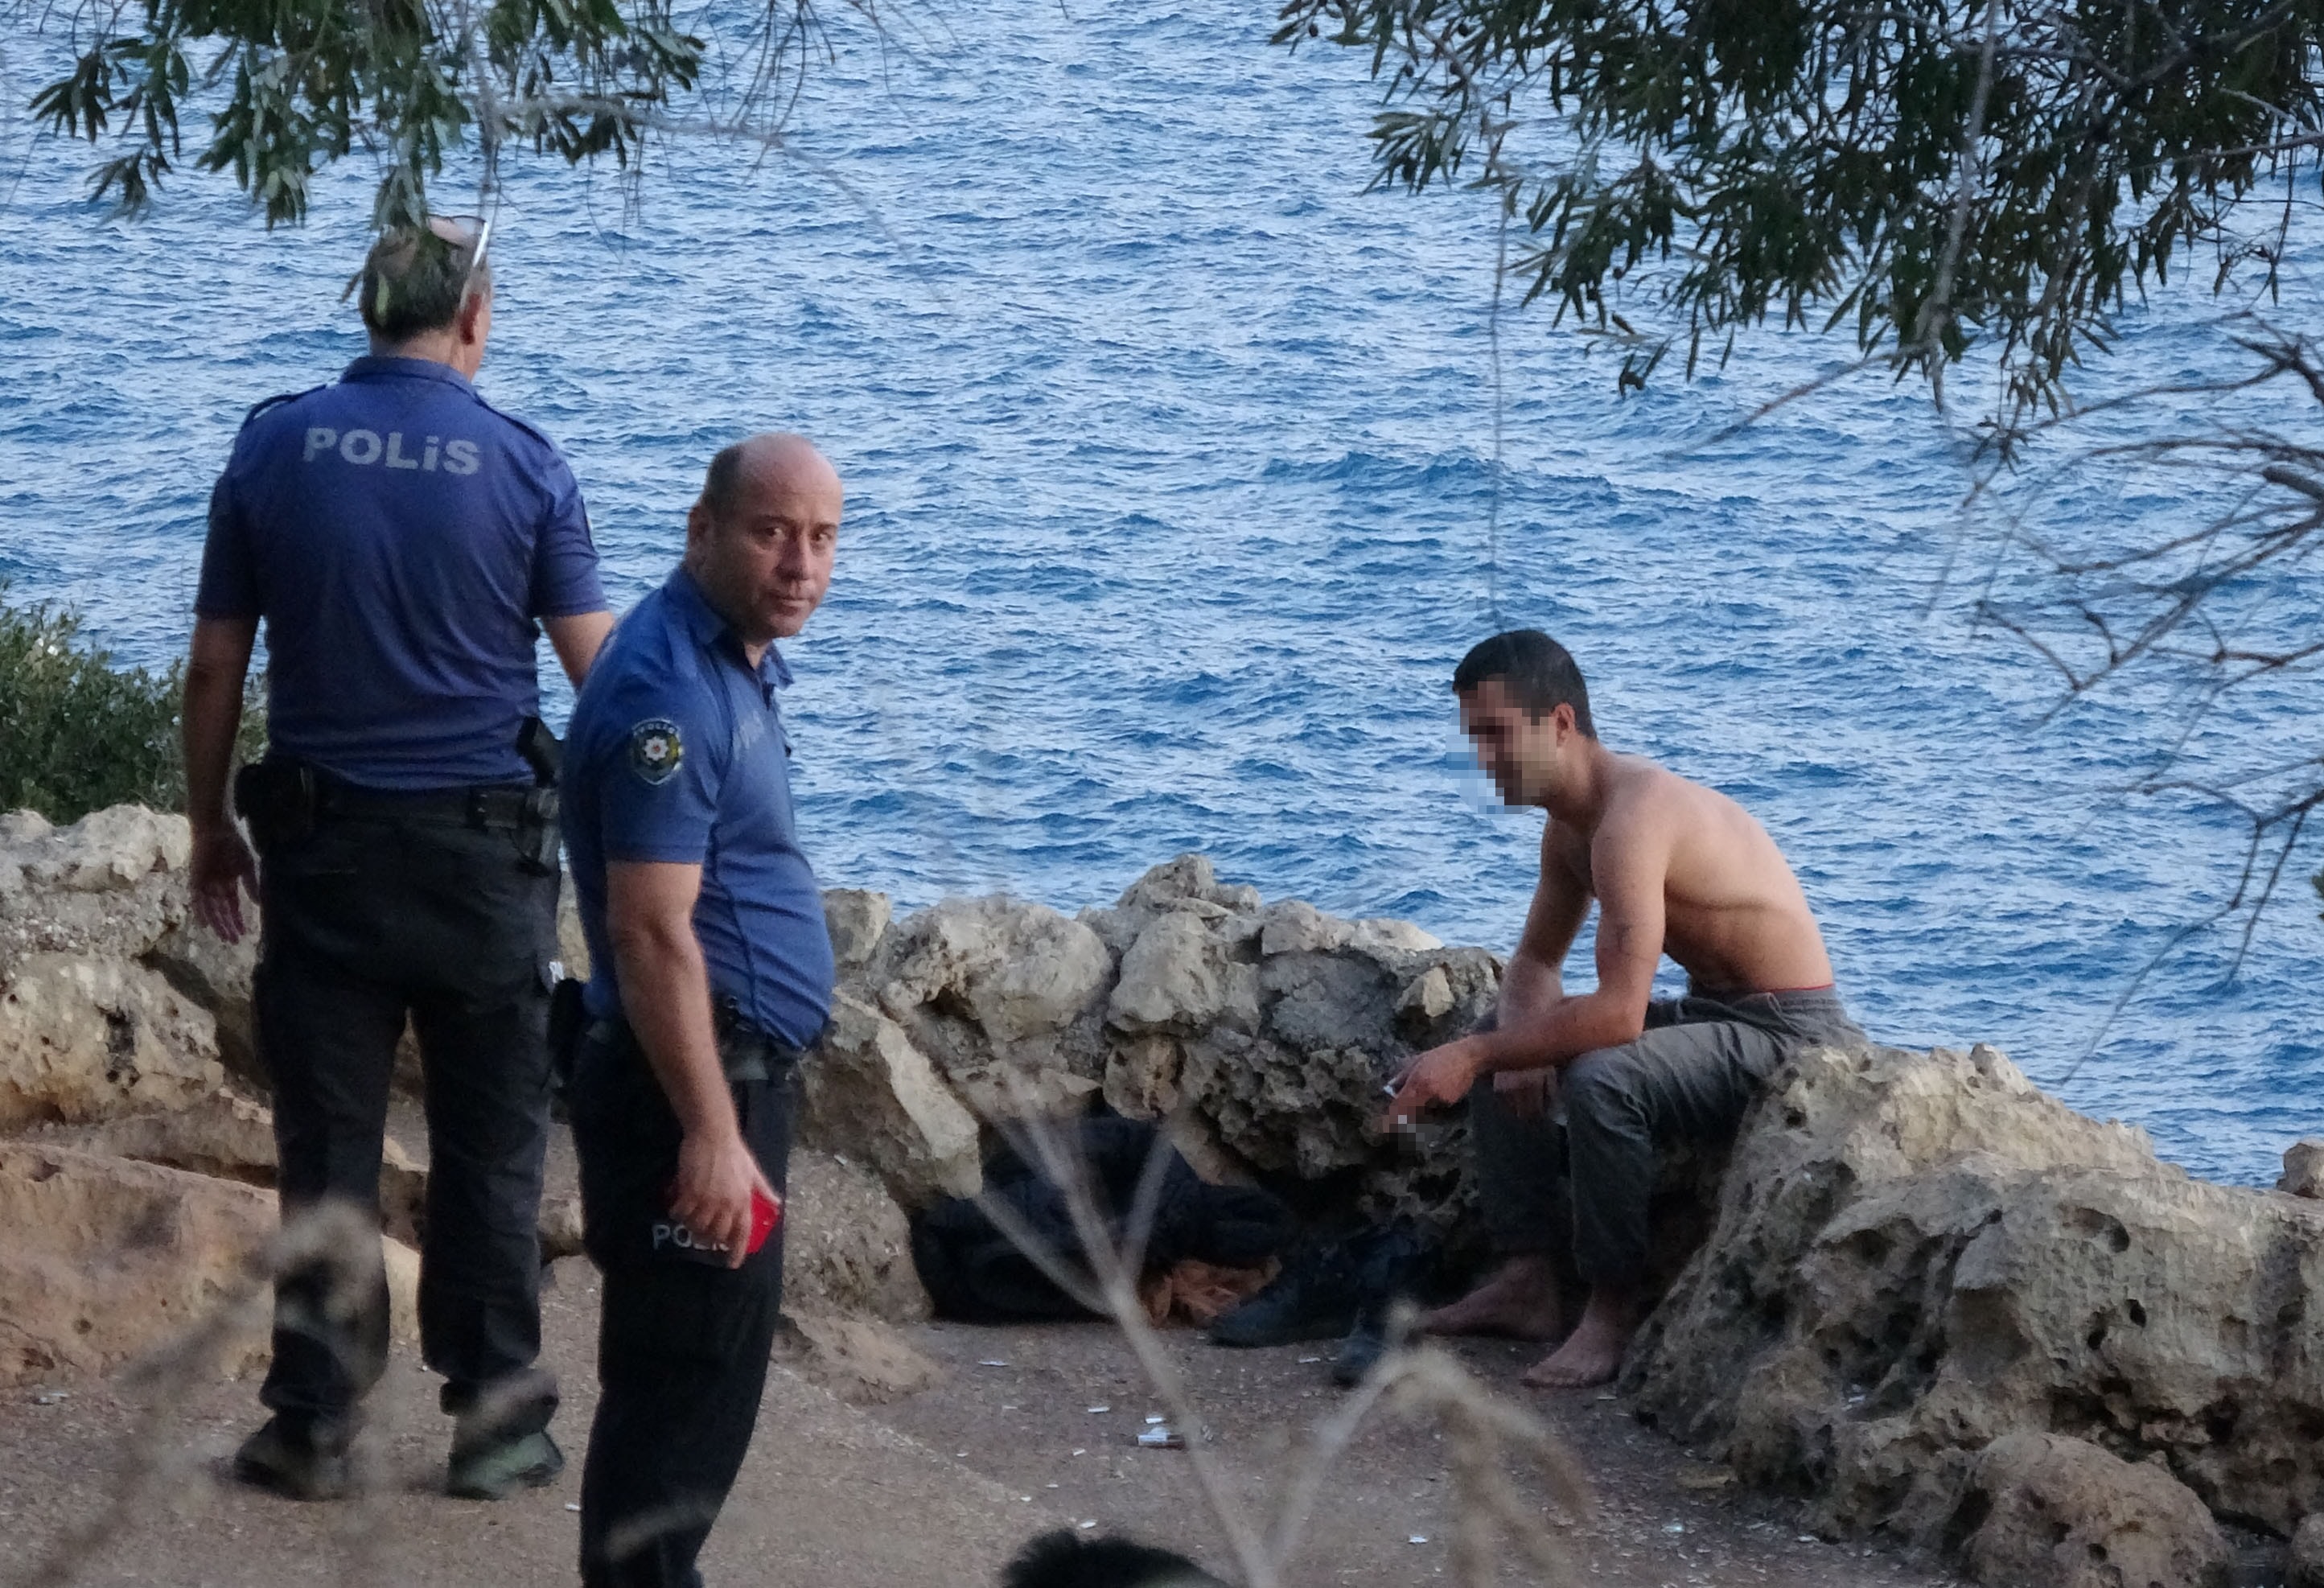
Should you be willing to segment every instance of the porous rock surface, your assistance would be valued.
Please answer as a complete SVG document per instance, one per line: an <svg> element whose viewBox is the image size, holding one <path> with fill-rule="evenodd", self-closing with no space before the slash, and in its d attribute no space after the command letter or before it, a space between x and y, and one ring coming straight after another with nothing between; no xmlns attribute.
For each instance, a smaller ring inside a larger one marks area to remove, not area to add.
<svg viewBox="0 0 2324 1588"><path fill-rule="evenodd" d="M237 1296L248 1297L254 1262L276 1228L276 1203L272 1193L236 1181L43 1141L0 1141L0 1383L42 1382L107 1371L179 1340L196 1325L221 1317L230 1325L217 1338L207 1365L240 1371L264 1359L268 1315L263 1302L225 1312ZM392 1325L400 1338L416 1339L417 1252L383 1237Z"/></svg>
<svg viewBox="0 0 2324 1588"><path fill-rule="evenodd" d="M2224 1588L2234 1553L2218 1523L2189 1490L2155 1464L2127 1463L2087 1442L2057 1435L2022 1432L2002 1436L1985 1447L1970 1468L1960 1556L1976 1580L2000 1588L2134 1588L2186 1583Z"/></svg>
<svg viewBox="0 0 2324 1588"><path fill-rule="evenodd" d="M1416 1053L1466 1031L1489 1007L1498 987L1499 963L1482 950L1446 948L1406 922L1333 919L1296 900L1266 906L1255 888L1220 883L1207 858L1189 854L1146 872L1109 906L1069 919L1044 906L1000 897L945 900L872 933L888 911L876 894L826 895L843 978L830 1033L807 1069L807 1141L827 1150L857 1153L907 1207L976 1188L979 1154L1015 1120L1083 1113L1100 1102L1134 1118L1164 1119L1213 1177L1343 1176L1370 1210L1453 1223L1467 1195L1462 1129L1434 1131L1424 1144L1384 1141L1375 1131L1384 1083Z"/></svg>
<svg viewBox="0 0 2324 1588"><path fill-rule="evenodd" d="M2086 1580L2172 1585L2206 1581L2217 1551L2202 1528L2177 1521L2207 1510L2283 1535L2324 1503L2324 1206L2288 1196L2215 1186L2157 1161L2143 1131L2080 1116L2043 1094L1994 1048L1967 1052L1813 1049L1778 1070L1738 1140L1710 1234L1633 1346L1622 1383L1644 1415L1688 1443L1718 1447L1745 1481L1806 1496L1814 1525L1841 1537L1880 1529L1963 1557L1988 1581L2085 1581L2026 1565L2028 1518L1997 1497L2033 1484L2074 1537L2107 1550L2124 1574ZM2156 1528L2135 1575L2107 1537L2141 1514ZM2001 1445L2013 1436L2058 1436L2061 1445Z"/></svg>

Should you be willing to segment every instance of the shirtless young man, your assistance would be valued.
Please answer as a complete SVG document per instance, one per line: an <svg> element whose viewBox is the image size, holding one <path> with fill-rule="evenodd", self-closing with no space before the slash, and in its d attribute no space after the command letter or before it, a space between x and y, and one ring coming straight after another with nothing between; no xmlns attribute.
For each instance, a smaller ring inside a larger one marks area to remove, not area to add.
<svg viewBox="0 0 2324 1588"><path fill-rule="evenodd" d="M1569 653L1545 634L1528 630L1500 634L1473 648L1453 675L1462 725L1505 802L1546 809L1539 882L1521 939L1506 969L1496 1014L1473 1034L1422 1054L1401 1076L1388 1122L1406 1125L1419 1110L1469 1100L1486 1217L1508 1260L1478 1291L1423 1320L1431 1332L1554 1339L1560 1325L1550 1215L1561 1177L1570 1178L1575 1260L1591 1293L1582 1321L1563 1344L1524 1376L1533 1386L1579 1387L1612 1380L1645 1312L1648 1219L1658 1141L1730 1137L1764 1077L1790 1052L1809 1045L1862 1041L1831 989L1832 969L1803 892L1766 831L1731 799L1597 741L1582 678ZM1595 990L1567 995L1559 970L1594 897L1600 906ZM1685 999L1649 1001L1655 968L1665 952L1690 975ZM1562 1097L1563 1131L1549 1116Z"/></svg>

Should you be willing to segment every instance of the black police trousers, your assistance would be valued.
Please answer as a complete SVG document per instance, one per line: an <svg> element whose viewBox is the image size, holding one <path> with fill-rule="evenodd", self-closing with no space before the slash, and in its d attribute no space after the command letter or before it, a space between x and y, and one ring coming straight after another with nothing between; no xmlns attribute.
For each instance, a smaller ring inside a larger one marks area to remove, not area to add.
<svg viewBox="0 0 2324 1588"><path fill-rule="evenodd" d="M668 1188L675 1177L682 1131L644 1056L624 1026L595 1025L577 1052L568 1095L581 1170L586 1246L604 1275L598 1367L601 1393L586 1457L581 1492L580 1562L583 1588L699 1588L696 1560L736 1477L753 1434L780 1313L782 1227L734 1269L683 1257L668 1240ZM729 1082L744 1140L777 1190L784 1188L795 1109L796 1063L775 1062L763 1078Z"/></svg>
<svg viewBox="0 0 2324 1588"><path fill-rule="evenodd" d="M555 954L558 878L522 868L514 835L432 820L325 816L309 834L263 843L261 956L254 983L256 1048L272 1081L283 1216L338 1198L375 1221L391 1073L408 1015L417 1033L423 1065L430 1162L418 1300L424 1362L445 1379L441 1406L486 1433L519 1436L547 1426L558 1401L554 1379L534 1367L540 1348L539 1207L548 1134L547 967ZM326 1445L345 1437L356 1404L384 1371L390 1325L383 1266L376 1242L281 1277L277 1286L272 1360L261 1398L279 1417Z"/></svg>

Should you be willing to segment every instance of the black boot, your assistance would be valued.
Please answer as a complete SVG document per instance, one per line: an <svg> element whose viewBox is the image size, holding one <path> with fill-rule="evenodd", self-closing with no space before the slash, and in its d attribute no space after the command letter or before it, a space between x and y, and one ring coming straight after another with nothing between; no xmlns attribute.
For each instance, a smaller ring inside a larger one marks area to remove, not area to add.
<svg viewBox="0 0 2324 1588"><path fill-rule="evenodd" d="M1358 1280L1359 1261L1351 1247L1370 1235L1367 1231L1342 1242L1304 1242L1293 1251L1283 1269L1270 1284L1215 1321L1209 1334L1214 1344L1235 1347L1261 1347L1330 1338L1344 1333L1353 1322L1362 1297Z"/></svg>
<svg viewBox="0 0 2324 1588"><path fill-rule="evenodd" d="M1406 1332L1393 1326L1397 1304L1414 1297L1422 1287L1430 1258L1429 1250L1415 1232L1400 1226L1382 1231L1366 1250L1357 1277L1362 1297L1351 1331L1342 1343L1332 1370L1333 1382L1347 1388L1360 1382L1385 1353L1405 1343Z"/></svg>
<svg viewBox="0 0 2324 1588"><path fill-rule="evenodd" d="M298 1500L327 1500L344 1497L351 1489L347 1432L339 1426L276 1415L242 1443L234 1459L233 1473L236 1480Z"/></svg>

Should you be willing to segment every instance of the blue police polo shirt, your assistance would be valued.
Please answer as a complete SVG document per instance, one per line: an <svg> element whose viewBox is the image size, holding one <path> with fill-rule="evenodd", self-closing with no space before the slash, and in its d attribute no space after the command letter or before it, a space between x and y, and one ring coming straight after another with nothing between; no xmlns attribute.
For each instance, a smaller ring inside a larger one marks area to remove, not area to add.
<svg viewBox="0 0 2324 1588"><path fill-rule="evenodd" d="M699 863L703 881L693 917L715 999L732 1000L743 1018L764 1032L804 1048L820 1034L829 1009L835 967L817 882L798 844L788 773L788 745L775 691L791 681L786 664L771 643L756 668L683 568L623 617L592 668L571 718L565 754L565 836L593 968L586 1001L594 1016L609 1019L621 1009L616 971L606 927L605 867L615 861Z"/></svg>
<svg viewBox="0 0 2324 1588"><path fill-rule="evenodd" d="M272 748L368 787L405 790L531 780L515 743L522 719L539 711L535 620L604 610L594 547L578 487L556 447L539 432L489 406L456 371L429 359L359 357L336 383L254 408L213 492L196 610L202 618L264 619L268 653L268 733Z"/></svg>

